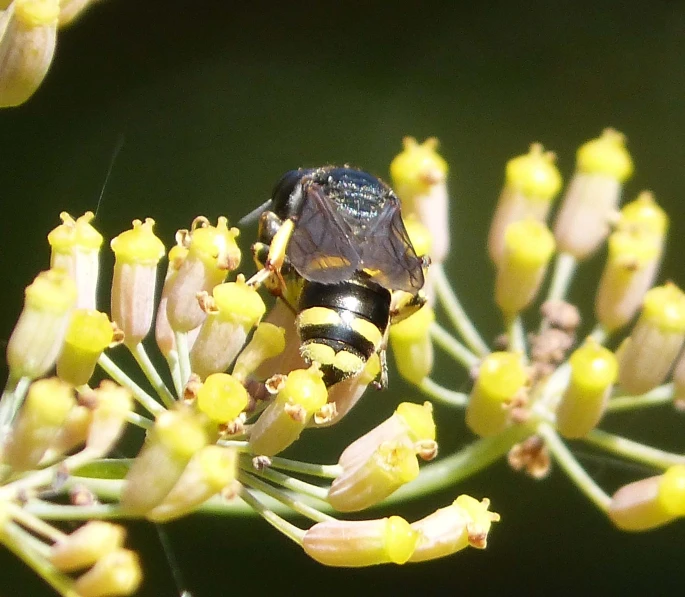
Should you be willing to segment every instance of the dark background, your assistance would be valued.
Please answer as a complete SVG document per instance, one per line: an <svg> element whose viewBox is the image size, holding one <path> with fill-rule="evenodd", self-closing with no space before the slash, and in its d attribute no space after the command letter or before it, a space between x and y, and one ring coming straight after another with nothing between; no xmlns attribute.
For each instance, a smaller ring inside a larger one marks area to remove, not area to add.
<svg viewBox="0 0 685 597"><path fill-rule="evenodd" d="M47 232L57 224L61 209L76 215L96 208L110 158L121 136L125 139L99 208L97 226L108 238L127 227L134 217L155 216L160 234L169 244L177 227L186 227L194 216L227 214L234 221L266 198L279 174L295 166L350 162L384 177L404 135L438 136L451 170L453 250L447 266L463 301L487 338L498 332L499 321L491 299L492 277L484 245L490 212L500 189L504 162L538 140L557 152L565 179L571 174L576 146L612 125L627 134L637 169L626 196L650 187L672 215L674 225L663 275L682 282L685 103L685 4L681 2L621 3L555 2L447 2L241 3L212 0L106 0L59 37L56 60L42 88L24 107L0 112L0 281L0 339L7 339L21 306L22 290L48 262ZM681 589L685 524L635 536L617 532L557 470L542 484L512 473L503 463L432 499L406 505L399 513L417 519L462 492L489 496L502 517L485 552L470 551L435 563L348 571L320 568L261 520L195 517L168 526L168 536L184 583L198 597L233 593L330 594L577 594L602 591L605 595L670 593ZM353 437L389 414L396 399L421 399L395 377L391 394L369 396L326 442L308 443L310 458L327 462ZM608 428L682 452L683 418L668 412L651 412L611 418ZM147 579L141 595L174 595L176 590L167 559L151 526L134 524L130 541L143 554ZM41 583L4 553L0 557L3 595L49 595ZM583 462L605 487L649 474L588 453L578 446ZM458 446L470 441L460 415L438 409L443 446ZM579 274L571 295L587 310L601 262L601 255ZM464 384L443 359L437 377L457 388Z"/></svg>

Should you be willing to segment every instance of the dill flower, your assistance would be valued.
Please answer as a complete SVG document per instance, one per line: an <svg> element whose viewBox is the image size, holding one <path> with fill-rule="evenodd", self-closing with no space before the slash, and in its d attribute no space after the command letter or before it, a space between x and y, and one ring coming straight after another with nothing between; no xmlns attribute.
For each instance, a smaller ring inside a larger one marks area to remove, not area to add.
<svg viewBox="0 0 685 597"><path fill-rule="evenodd" d="M250 436L250 447L254 453L267 456L271 456L280 452L297 440L309 421L319 409L323 407L327 399L327 392L318 367L313 365L308 370L298 369L289 373L274 401L265 410L252 428Z"/></svg>
<svg viewBox="0 0 685 597"><path fill-rule="evenodd" d="M479 368L478 376L470 397L466 411L466 421L471 430L480 436L485 437L499 433L508 424L510 417L510 409L515 402L522 399L529 379L520 355L504 352L494 352L484 359Z"/></svg>
<svg viewBox="0 0 685 597"><path fill-rule="evenodd" d="M499 264L504 253L506 229L514 222L529 220L545 223L554 199L561 189L562 181L560 173L554 163L555 159L554 153L545 151L541 144L535 143L530 146L529 153L512 158L506 165L504 186L501 192L493 217L488 237L488 248L490 257L494 264Z"/></svg>
<svg viewBox="0 0 685 597"><path fill-rule="evenodd" d="M124 343L131 348L140 343L150 330L154 312L157 266L165 252L163 243L153 233L154 220L148 218L143 222L137 219L133 223L133 228L120 234L110 242L115 258L112 285L112 317L124 334Z"/></svg>
<svg viewBox="0 0 685 597"><path fill-rule="evenodd" d="M75 220L66 212L62 212L59 217L63 222L48 234L48 241L51 247L51 255L50 264L53 269L57 268L66 270L77 284L77 308L95 310L96 306L96 292L99 275L99 254L103 239L102 235L95 229L91 223L95 216L92 212L87 212Z"/></svg>
<svg viewBox="0 0 685 597"><path fill-rule="evenodd" d="M182 474L193 455L208 443L209 438L199 418L190 412L180 411L165 411L157 419L144 446L129 471L121 498L121 506L130 514L144 514L158 506L171 490Z"/></svg>
<svg viewBox="0 0 685 597"><path fill-rule="evenodd" d="M626 391L641 394L654 388L665 380L685 340L685 294L674 284L670 283L663 286L653 288L645 296L641 314L632 331L619 350L618 355L619 364L618 381Z"/></svg>
<svg viewBox="0 0 685 597"><path fill-rule="evenodd" d="M438 142L436 138L430 138L419 144L414 137L404 137L403 142L404 150L396 156L390 166L390 173L394 188L402 202L405 215L414 215L430 233L431 238L430 255L432 262L442 263L448 254L450 237L448 209L449 202L446 181L448 170L447 162L437 153Z"/></svg>
<svg viewBox="0 0 685 597"><path fill-rule="evenodd" d="M71 408L76 404L71 387L67 384L55 378L38 380L31 384L27 397L20 411L8 443L3 447L3 461L16 471L28 470L36 466L50 446L64 422Z"/></svg>
<svg viewBox="0 0 685 597"><path fill-rule="evenodd" d="M397 515L389 518L365 521L341 521L335 520L317 523L304 534L303 547L306 553L315 560L329 566L348 567L368 566L383 563L403 564L411 557L419 538L418 532L412 529L411 525Z"/></svg>
<svg viewBox="0 0 685 597"><path fill-rule="evenodd" d="M65 271L60 269L50 270L39 274L25 292L24 307L7 345L7 361L11 377L17 379L24 377L32 379L42 376L53 366L62 348L70 320L72 311L76 304L77 289L74 283Z"/></svg>
<svg viewBox="0 0 685 597"><path fill-rule="evenodd" d="M265 304L254 288L247 286L243 278L236 282L219 284L212 289L212 299L207 298L202 301L202 308L206 311L207 315L190 352L190 362L192 371L203 379L212 373L223 371L232 363L243 347L250 331L259 321L265 312Z"/></svg>
<svg viewBox="0 0 685 597"><path fill-rule="evenodd" d="M554 233L559 250L583 260L596 250L608 234L611 220L619 202L623 184L632 174L633 166L631 157L625 147L625 140L622 134L612 129L605 129L600 137L587 142L577 151L576 170L567 190L554 225Z"/></svg>
<svg viewBox="0 0 685 597"><path fill-rule="evenodd" d="M234 228L229 229L226 218L220 217L215 227L203 218L197 218L183 243L187 242L188 252L175 275L168 277L165 283L169 285L167 293L167 316L172 328L176 331L187 332L199 326L205 320L205 315L197 301L196 296L198 292L210 292L215 286L223 281L228 273L239 266L241 254L235 240L238 235L238 230Z"/></svg>
<svg viewBox="0 0 685 597"><path fill-rule="evenodd" d="M569 359L571 374L569 382L556 413L558 430L565 438L581 437L597 425L603 414L611 391L618 374L618 366L616 358L612 352L596 343L593 339L588 339L585 344L572 353Z"/></svg>
<svg viewBox="0 0 685 597"><path fill-rule="evenodd" d="M631 483L620 488L613 496L609 509L609 516L616 526L624 530L637 531L655 528L685 515L685 465L676 465L671 467L663 474Z"/></svg>
<svg viewBox="0 0 685 597"><path fill-rule="evenodd" d="M31 97L43 80L51 63L55 48L59 13L59 0L14 0L0 15L0 107L18 106Z"/></svg>
<svg viewBox="0 0 685 597"><path fill-rule="evenodd" d="M480 502L468 495L461 495L450 505L440 509L421 520L412 523L411 527L419 533L419 541L409 561L418 562L450 555L469 546L484 550L487 544L487 538L492 522L500 520L499 514L489 511L489 500L485 499Z"/></svg>

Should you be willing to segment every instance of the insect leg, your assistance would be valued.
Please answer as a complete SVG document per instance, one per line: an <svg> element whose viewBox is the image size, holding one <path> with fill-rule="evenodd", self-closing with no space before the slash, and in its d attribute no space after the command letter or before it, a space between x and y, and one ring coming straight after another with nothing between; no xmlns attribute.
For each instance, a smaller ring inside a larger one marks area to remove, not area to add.
<svg viewBox="0 0 685 597"><path fill-rule="evenodd" d="M282 287L285 287L285 282L281 274L281 269L286 259L286 250L294 229L294 222L288 218L280 227L273 236L273 238L268 246L268 251L261 270L260 270L248 280L247 285L258 287L273 275L277 278ZM256 260L259 259L258 265L262 263L259 253L263 254L265 245L264 243L255 243L253 246L253 253Z"/></svg>

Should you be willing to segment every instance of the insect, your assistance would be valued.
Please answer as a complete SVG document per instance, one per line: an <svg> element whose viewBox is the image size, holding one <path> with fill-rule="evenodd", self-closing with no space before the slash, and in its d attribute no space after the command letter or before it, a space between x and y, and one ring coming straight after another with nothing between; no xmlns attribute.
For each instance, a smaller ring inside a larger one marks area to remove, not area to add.
<svg viewBox="0 0 685 597"><path fill-rule="evenodd" d="M253 254L259 270L248 283L257 286L263 284L275 295L283 299L297 316L296 325L301 340L300 353L307 363L318 362L327 387L359 373L374 353L381 359L381 388L387 385L386 345L389 326L418 310L425 302L422 290L428 258L417 256L402 220L399 199L388 185L368 173L348 167L326 167L288 171L276 184L271 199L243 219L241 223L259 218L258 241L253 244Z"/></svg>

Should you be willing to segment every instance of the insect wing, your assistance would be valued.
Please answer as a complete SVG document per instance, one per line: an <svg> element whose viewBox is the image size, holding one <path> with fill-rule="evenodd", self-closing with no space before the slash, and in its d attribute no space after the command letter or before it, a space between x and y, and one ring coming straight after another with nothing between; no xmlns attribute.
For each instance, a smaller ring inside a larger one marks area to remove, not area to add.
<svg viewBox="0 0 685 597"><path fill-rule="evenodd" d="M390 290L402 290L415 294L423 287L424 279L421 259L416 255L401 217L399 204L388 202L378 216L373 227L369 230L365 240L361 245L362 266L378 284Z"/></svg>
<svg viewBox="0 0 685 597"><path fill-rule="evenodd" d="M353 243L354 236L349 226L337 212L325 195L321 186L310 182L303 189L305 196L302 208L288 245L287 255L296 271L305 279L325 284L335 283L348 279L360 266L361 258Z"/></svg>

